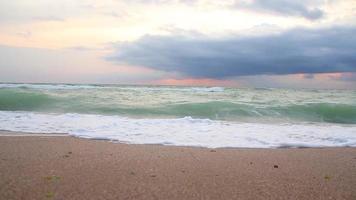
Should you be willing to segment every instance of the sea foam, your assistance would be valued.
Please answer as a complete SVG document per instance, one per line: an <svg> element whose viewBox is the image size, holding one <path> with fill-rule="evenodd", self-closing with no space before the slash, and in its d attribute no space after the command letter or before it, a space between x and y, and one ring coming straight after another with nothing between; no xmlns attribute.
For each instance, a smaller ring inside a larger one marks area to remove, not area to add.
<svg viewBox="0 0 356 200"><path fill-rule="evenodd" d="M0 83L0 89L3 88L23 88L27 89L48 90L68 90L91 89L103 89L118 88L118 87L122 90L146 91L172 91L193 92L223 92L225 88L223 87L185 87L163 86L136 86L114 85L96 85L74 84L39 84L17 83Z"/></svg>
<svg viewBox="0 0 356 200"><path fill-rule="evenodd" d="M115 116L109 116L85 114L48 114L28 112L0 111L0 130L40 133L66 133L72 136L93 139L103 139L125 143L140 144L156 144L180 146L193 146L213 148L227 147L248 148L267 148L290 147L333 147L356 146L356 125L327 124L329 123L280 124L243 123L202 119L194 119L189 117L170 119L140 119Z"/></svg>

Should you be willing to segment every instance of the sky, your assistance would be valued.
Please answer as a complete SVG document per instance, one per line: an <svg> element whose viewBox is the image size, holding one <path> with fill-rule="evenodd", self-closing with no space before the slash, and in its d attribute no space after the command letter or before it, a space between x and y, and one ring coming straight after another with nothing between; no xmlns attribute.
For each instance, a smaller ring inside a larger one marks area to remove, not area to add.
<svg viewBox="0 0 356 200"><path fill-rule="evenodd" d="M240 87L276 87L301 88L356 89L356 0L224 0L219 1L211 0L66 0L59 1L39 0L13 0L0 2L0 82L64 83L123 84L187 85Z"/></svg>

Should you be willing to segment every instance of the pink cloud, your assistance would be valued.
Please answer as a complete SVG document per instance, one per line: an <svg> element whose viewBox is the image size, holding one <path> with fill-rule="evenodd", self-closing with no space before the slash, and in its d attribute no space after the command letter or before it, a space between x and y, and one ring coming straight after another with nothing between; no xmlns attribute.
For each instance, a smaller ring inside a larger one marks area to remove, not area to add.
<svg viewBox="0 0 356 200"><path fill-rule="evenodd" d="M240 85L235 81L231 80L227 80L207 79L196 79L192 78L180 79L176 79L170 78L168 79L163 79L152 81L152 84L163 85L170 85L189 86L236 86Z"/></svg>

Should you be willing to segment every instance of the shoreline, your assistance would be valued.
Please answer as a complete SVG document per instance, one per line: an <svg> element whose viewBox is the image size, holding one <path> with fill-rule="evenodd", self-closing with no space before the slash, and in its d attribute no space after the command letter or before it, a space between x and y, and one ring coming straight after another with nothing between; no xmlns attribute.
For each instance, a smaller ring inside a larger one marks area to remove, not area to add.
<svg viewBox="0 0 356 200"><path fill-rule="evenodd" d="M84 139L72 137L13 137L1 136L0 141L0 199L153 199L356 199L356 148L309 148L295 149L291 148L283 149L246 149L227 148L211 149L205 148L113 143L105 141Z"/></svg>
<svg viewBox="0 0 356 200"><path fill-rule="evenodd" d="M42 133L24 132L1 130L0 131L0 137L69 137L78 139L83 140L102 141L115 144L132 145L141 145L156 146L171 147L192 148L218 150L218 149L225 150L223 149L242 150L257 150L280 149L323 149L328 148L326 149L332 148L330 149L337 148L355 148L356 150L356 147L350 146L337 146L333 147L325 146L317 146L313 147L307 146L289 146L271 147L267 148L249 147L219 147L215 148L202 146L178 145L155 144L144 144L134 143L122 142L117 140L103 139L91 138L79 137L71 135L67 133Z"/></svg>
<svg viewBox="0 0 356 200"><path fill-rule="evenodd" d="M0 130L0 137L71 137L71 136L65 133L61 134L55 133L38 133L24 132L20 132L10 131Z"/></svg>

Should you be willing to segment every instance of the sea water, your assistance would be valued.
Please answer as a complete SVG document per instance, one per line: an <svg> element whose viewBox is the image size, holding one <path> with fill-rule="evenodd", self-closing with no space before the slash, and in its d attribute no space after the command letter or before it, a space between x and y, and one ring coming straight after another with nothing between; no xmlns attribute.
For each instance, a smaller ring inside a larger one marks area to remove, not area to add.
<svg viewBox="0 0 356 200"><path fill-rule="evenodd" d="M186 146L195 146L215 148L225 147L262 148L295 147L333 147L356 146L356 90L319 90L297 89L242 88L151 86L93 85L53 84L0 84L0 130L34 133L48 133L52 134L65 133L73 136L92 139L104 139L118 142L138 144L156 144Z"/></svg>

